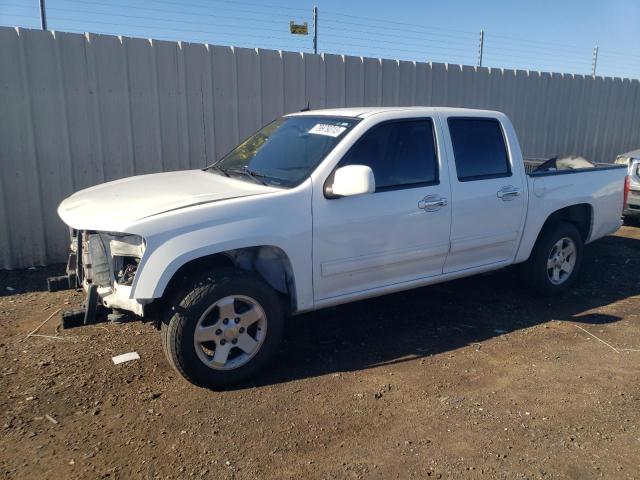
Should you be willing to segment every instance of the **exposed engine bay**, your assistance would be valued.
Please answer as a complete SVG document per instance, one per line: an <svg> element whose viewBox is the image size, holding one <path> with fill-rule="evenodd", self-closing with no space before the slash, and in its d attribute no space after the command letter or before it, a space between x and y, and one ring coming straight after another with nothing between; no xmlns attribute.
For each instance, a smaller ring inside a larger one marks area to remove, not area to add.
<svg viewBox="0 0 640 480"><path fill-rule="evenodd" d="M87 312L92 303L94 311L98 304L108 308L128 310L140 316L144 316L144 303L130 298L131 289L137 269L145 249L145 242L140 236L114 233L71 230L71 251L67 265L67 275L62 277L52 277L48 281L50 291L68 288L83 288L88 294L84 309L86 314L84 323L90 323L90 317L96 313Z"/></svg>

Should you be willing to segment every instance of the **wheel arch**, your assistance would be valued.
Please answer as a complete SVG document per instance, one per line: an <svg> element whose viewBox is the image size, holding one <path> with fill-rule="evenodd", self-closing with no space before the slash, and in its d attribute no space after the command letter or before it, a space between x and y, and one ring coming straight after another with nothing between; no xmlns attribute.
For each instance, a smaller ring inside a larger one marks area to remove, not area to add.
<svg viewBox="0 0 640 480"><path fill-rule="evenodd" d="M587 243L593 234L594 218L594 208L589 202L580 202L573 204L564 206L556 209L545 215L529 215L526 220L525 225L525 229L522 240L515 258L514 263L519 263L526 262L531 256L542 235L549 227L549 226L561 221L565 221L571 223L578 229L583 243Z"/></svg>
<svg viewBox="0 0 640 480"><path fill-rule="evenodd" d="M199 255L192 257L181 257L170 264L155 281L153 288L153 298L157 300L169 298L172 292L176 291L185 280L198 274L221 267L232 267L257 273L261 278L275 290L287 298L289 310L293 312L297 309L297 297L295 277L290 257L281 247L273 245L257 245Z"/></svg>
<svg viewBox="0 0 640 480"><path fill-rule="evenodd" d="M579 232L583 243L587 243L591 235L593 224L593 206L588 203L578 203L560 208L549 214L539 230L535 240L531 246L527 256L529 258L539 241L544 232L551 226L562 221L573 224Z"/></svg>
<svg viewBox="0 0 640 480"><path fill-rule="evenodd" d="M579 203L558 209L549 215L543 225L538 236L550 225L560 221L565 221L574 225L580 233L583 243L586 243L590 237L593 224L593 208L591 204L585 203Z"/></svg>

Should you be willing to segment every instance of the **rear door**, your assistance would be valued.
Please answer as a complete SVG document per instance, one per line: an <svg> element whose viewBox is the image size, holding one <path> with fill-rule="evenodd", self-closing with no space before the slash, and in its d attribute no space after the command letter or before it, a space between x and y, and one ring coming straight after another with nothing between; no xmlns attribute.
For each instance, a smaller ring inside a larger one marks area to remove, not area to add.
<svg viewBox="0 0 640 480"><path fill-rule="evenodd" d="M497 118L474 116L467 117L445 116L444 120L448 133L446 137L449 159L453 207L451 234L451 249L444 267L444 273L452 272L504 262L511 262L515 254L522 229L526 198L526 187L522 173L522 165L515 163L503 126Z"/></svg>

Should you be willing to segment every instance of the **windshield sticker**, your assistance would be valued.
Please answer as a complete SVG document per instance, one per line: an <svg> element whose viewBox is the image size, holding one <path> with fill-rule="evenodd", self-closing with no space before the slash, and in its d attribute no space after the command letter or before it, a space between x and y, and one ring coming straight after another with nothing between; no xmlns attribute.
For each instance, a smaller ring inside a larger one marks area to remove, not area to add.
<svg viewBox="0 0 640 480"><path fill-rule="evenodd" d="M343 133L347 129L344 127L336 125L324 124L317 124L309 130L309 134L315 134L336 137Z"/></svg>

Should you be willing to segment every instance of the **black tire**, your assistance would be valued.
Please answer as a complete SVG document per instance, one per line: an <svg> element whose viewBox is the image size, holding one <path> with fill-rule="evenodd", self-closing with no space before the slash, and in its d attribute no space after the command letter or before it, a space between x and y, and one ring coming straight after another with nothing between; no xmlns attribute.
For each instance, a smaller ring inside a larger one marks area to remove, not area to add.
<svg viewBox="0 0 640 480"><path fill-rule="evenodd" d="M566 222L557 222L544 228L539 237L528 261L524 263L521 272L522 279L526 285L534 290L539 294L545 296L552 296L562 294L574 284L578 276L582 262L584 245L580 233L573 224ZM569 276L561 284L554 284L549 277L547 267L548 260L554 246L558 241L566 237L572 239L576 247L575 264Z"/></svg>
<svg viewBox="0 0 640 480"><path fill-rule="evenodd" d="M283 305L280 296L256 274L230 268L221 268L212 273L199 275L190 282L191 286L177 292L168 303L169 310L161 326L161 335L164 352L171 366L188 381L196 385L209 388L219 388L241 383L254 375L265 366L277 351L282 334L284 323ZM258 302L265 314L268 327L263 342L255 354L243 365L231 370L219 370L211 368L202 361L196 352L194 341L195 328L198 320L212 304L223 298L232 295L241 295L249 297Z"/></svg>

